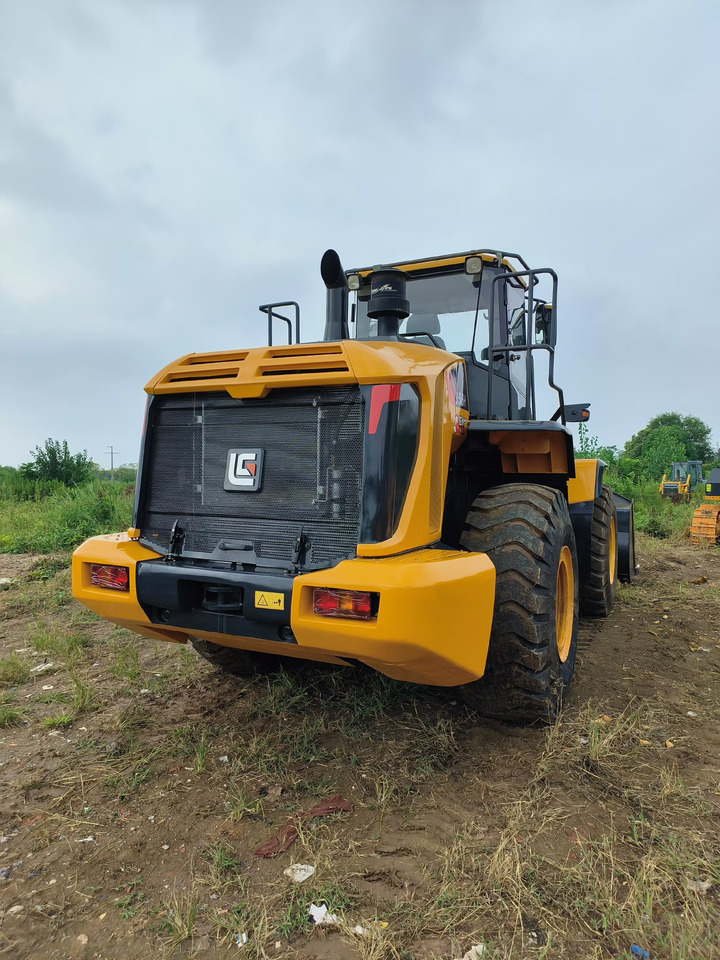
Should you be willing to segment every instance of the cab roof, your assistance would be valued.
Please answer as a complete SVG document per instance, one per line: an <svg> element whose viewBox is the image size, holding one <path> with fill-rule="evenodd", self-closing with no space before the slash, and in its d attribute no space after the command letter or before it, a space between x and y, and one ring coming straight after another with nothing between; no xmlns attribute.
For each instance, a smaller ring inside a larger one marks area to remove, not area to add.
<svg viewBox="0 0 720 960"><path fill-rule="evenodd" d="M364 277L375 271L383 269L398 269L409 273L422 272L429 270L442 272L444 267L448 272L453 272L470 257L479 257L486 263L500 265L510 271L521 271L530 269L522 257L516 254L499 251L482 249L413 260L409 260L378 265L356 269L347 270L346 275L356 274Z"/></svg>

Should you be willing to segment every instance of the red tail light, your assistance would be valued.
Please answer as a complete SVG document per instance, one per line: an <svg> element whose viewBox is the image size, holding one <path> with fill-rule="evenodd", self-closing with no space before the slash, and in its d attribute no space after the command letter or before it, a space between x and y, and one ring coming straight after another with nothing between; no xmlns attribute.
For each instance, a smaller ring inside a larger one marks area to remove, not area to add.
<svg viewBox="0 0 720 960"><path fill-rule="evenodd" d="M362 591L338 590L323 588L315 588L313 598L313 607L314 613L326 616L333 617L368 620L376 617L379 598L379 594Z"/></svg>
<svg viewBox="0 0 720 960"><path fill-rule="evenodd" d="M90 564L90 581L92 585L108 589L122 591L129 591L129 568L123 566L119 566L104 564Z"/></svg>

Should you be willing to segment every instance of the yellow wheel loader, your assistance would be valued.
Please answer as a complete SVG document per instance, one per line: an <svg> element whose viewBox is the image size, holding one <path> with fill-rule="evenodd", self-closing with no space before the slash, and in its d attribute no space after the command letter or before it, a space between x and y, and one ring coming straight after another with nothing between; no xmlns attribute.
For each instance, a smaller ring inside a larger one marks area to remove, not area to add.
<svg viewBox="0 0 720 960"><path fill-rule="evenodd" d="M710 473L705 484L705 497L703 503L694 511L690 529L690 535L693 543L709 543L713 544L720 543L720 468L714 468Z"/></svg>
<svg viewBox="0 0 720 960"><path fill-rule="evenodd" d="M97 614L148 638L193 644L198 653L225 670L245 674L281 657L367 665L394 679L458 688L469 704L486 714L515 722L555 717L575 668L578 615L608 616L619 580L635 574L633 506L604 485L602 461L575 460L569 422L587 420L588 404L567 405L554 379L557 277L551 269L532 269L516 254L482 250L345 271L332 249L322 257L321 274L328 292L324 340L300 343L300 307L292 300L260 306L268 321L268 347L186 355L160 371L144 388L149 396L137 482L133 527L124 533L92 538L76 550L73 561L74 595ZM538 417L535 368L539 357L544 363L543 391L554 400L545 418ZM284 324L287 343L272 344L277 324Z"/></svg>

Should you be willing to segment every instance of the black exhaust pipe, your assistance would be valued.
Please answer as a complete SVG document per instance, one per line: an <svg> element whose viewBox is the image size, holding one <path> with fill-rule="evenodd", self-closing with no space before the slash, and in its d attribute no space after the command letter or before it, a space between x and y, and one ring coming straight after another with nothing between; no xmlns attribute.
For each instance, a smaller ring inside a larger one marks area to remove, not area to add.
<svg viewBox="0 0 720 960"><path fill-rule="evenodd" d="M335 250L329 248L323 256L321 263L321 275L327 289L326 310L326 323L323 337L323 341L333 341L349 339L348 316L348 293L347 280L339 256Z"/></svg>

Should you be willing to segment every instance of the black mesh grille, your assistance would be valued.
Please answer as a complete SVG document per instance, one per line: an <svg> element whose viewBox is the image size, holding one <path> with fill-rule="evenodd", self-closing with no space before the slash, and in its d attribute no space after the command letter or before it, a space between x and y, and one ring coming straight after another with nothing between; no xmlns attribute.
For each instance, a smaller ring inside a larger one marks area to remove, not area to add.
<svg viewBox="0 0 720 960"><path fill-rule="evenodd" d="M140 522L142 537L166 550L173 525L177 519L185 533L183 551L210 554L224 538L252 541L258 556L290 561L301 529L312 550L308 562L327 565L355 553L359 532L364 432L364 404L358 387L275 390L262 400L234 400L224 393L181 394L156 397L152 403L148 440L149 465L145 477ZM263 453L262 482L257 492L223 489L230 449L262 449Z"/></svg>

